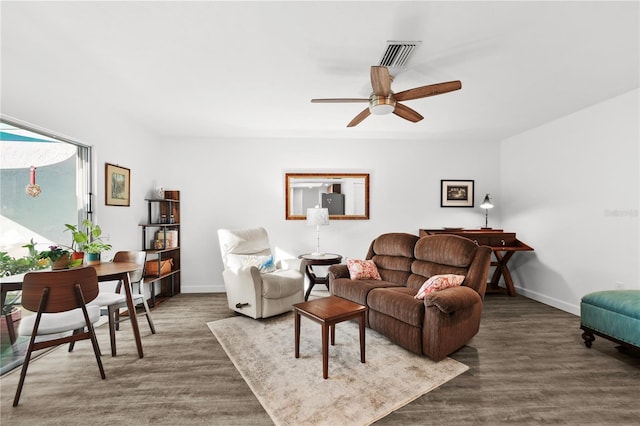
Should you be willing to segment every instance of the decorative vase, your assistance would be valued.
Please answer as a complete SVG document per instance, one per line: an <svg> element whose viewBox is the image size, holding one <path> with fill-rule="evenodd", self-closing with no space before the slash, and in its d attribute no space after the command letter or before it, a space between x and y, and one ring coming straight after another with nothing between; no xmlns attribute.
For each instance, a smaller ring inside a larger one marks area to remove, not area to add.
<svg viewBox="0 0 640 426"><path fill-rule="evenodd" d="M87 265L92 265L101 263L101 258L100 253L86 253L85 256Z"/></svg>
<svg viewBox="0 0 640 426"><path fill-rule="evenodd" d="M55 270L68 269L71 258L69 254L70 253L65 253L57 260L52 262L52 270Z"/></svg>

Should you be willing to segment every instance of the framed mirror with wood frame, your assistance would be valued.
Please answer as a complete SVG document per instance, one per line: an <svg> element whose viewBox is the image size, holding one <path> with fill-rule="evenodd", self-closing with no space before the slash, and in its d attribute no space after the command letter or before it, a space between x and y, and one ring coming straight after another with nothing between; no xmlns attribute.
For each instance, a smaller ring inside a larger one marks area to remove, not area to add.
<svg viewBox="0 0 640 426"><path fill-rule="evenodd" d="M306 210L317 206L329 209L329 220L369 220L369 173L299 173L285 173L285 204L286 220L306 220Z"/></svg>

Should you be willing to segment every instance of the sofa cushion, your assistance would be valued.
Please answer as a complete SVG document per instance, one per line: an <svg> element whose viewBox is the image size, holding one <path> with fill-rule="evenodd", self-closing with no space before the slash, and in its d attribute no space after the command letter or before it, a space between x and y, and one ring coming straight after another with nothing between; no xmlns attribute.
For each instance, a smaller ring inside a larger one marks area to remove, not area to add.
<svg viewBox="0 0 640 426"><path fill-rule="evenodd" d="M425 308L423 301L415 299L415 290L407 287L391 287L389 288L379 288L371 290L367 298L367 305L371 311L376 311L415 327L422 327L424 322Z"/></svg>
<svg viewBox="0 0 640 426"><path fill-rule="evenodd" d="M388 233L380 236L373 241L371 248L374 254L381 255L398 256L412 259L414 255L414 247L419 238L415 235L402 233Z"/></svg>
<svg viewBox="0 0 640 426"><path fill-rule="evenodd" d="M392 287L396 287L400 286L399 284L382 280L353 280L346 278L339 278L332 281L330 287L331 294L354 302L363 305L367 305L367 296L370 291L377 288Z"/></svg>
<svg viewBox="0 0 640 426"><path fill-rule="evenodd" d="M461 275L449 274L443 275L435 275L426 280L419 290L415 297L417 299L424 299L425 295L448 288L460 286L464 280L465 276Z"/></svg>
<svg viewBox="0 0 640 426"><path fill-rule="evenodd" d="M287 297L297 293L302 289L300 278L300 272L296 270L281 269L274 272L261 274L262 282L262 297L266 299L279 299Z"/></svg>
<svg viewBox="0 0 640 426"><path fill-rule="evenodd" d="M417 289L421 287L425 280L434 275L454 274L457 275L467 275L468 270L475 257L477 249L477 245L469 239L453 235L434 235L421 238L416 244L415 249L415 260L412 264L412 274L407 281L407 286Z"/></svg>
<svg viewBox="0 0 640 426"><path fill-rule="evenodd" d="M462 268L468 268L474 258L478 246L472 241L466 238L453 235L434 235L420 239L415 246L414 255L416 259L432 263Z"/></svg>
<svg viewBox="0 0 640 426"><path fill-rule="evenodd" d="M373 260L362 260L346 258L346 262L348 270L349 270L350 278L354 280L361 279L366 279L381 280L377 267Z"/></svg>
<svg viewBox="0 0 640 426"><path fill-rule="evenodd" d="M382 280L391 282L402 285L406 285L408 279L411 274L411 265L414 259L413 254L415 245L419 238L416 235L404 233L388 233L380 236L371 243L366 259L372 259L376 265Z"/></svg>

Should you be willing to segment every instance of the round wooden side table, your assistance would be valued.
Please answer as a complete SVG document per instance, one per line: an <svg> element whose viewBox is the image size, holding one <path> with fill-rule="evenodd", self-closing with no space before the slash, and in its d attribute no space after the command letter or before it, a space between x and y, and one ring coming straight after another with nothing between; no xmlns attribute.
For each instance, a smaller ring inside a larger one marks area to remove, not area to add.
<svg viewBox="0 0 640 426"><path fill-rule="evenodd" d="M308 300L311 291L316 284L325 284L329 290L329 280L328 273L325 277L317 276L313 270L313 265L326 266L340 263L342 259L341 255L329 253L308 253L306 254L302 254L298 256L305 264L306 274L309 279L309 286L305 294L305 301Z"/></svg>

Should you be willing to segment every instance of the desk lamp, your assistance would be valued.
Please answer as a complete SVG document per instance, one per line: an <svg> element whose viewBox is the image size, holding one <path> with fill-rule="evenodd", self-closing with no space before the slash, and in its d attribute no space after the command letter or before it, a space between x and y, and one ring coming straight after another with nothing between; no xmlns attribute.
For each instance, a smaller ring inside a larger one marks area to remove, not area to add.
<svg viewBox="0 0 640 426"><path fill-rule="evenodd" d="M485 209L485 227L481 229L492 229L488 227L488 210L494 207L492 203L490 198L490 194L486 194L482 203L480 206L481 208Z"/></svg>
<svg viewBox="0 0 640 426"><path fill-rule="evenodd" d="M306 224L309 226L316 226L317 238L316 251L311 254L317 255L321 254L319 248L320 244L320 240L319 233L320 226L325 226L329 225L329 214L327 208L320 208L318 205L314 208L308 208L306 216Z"/></svg>

